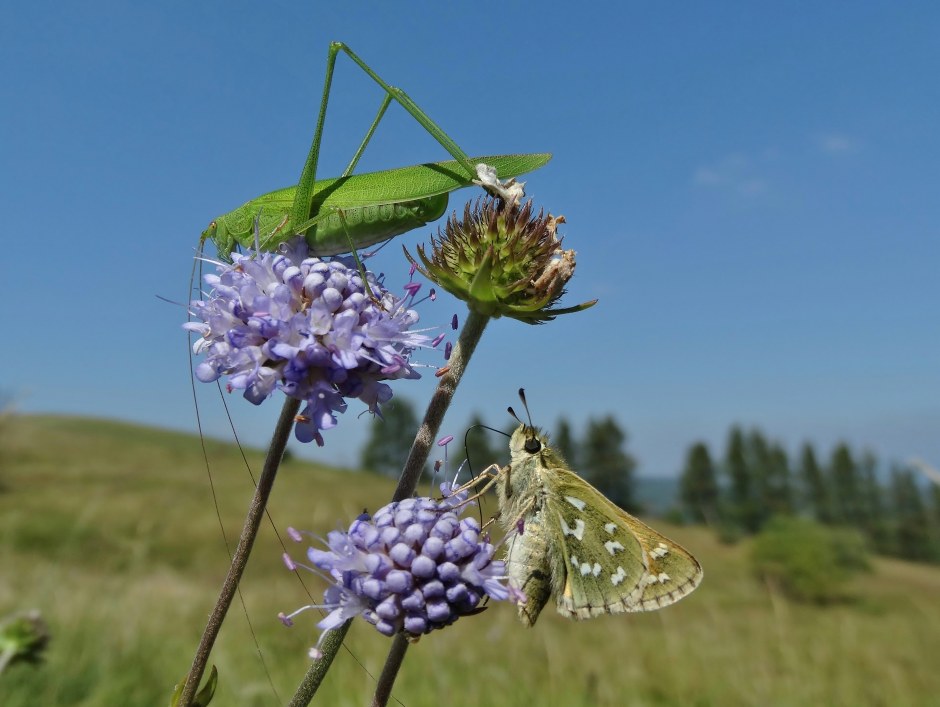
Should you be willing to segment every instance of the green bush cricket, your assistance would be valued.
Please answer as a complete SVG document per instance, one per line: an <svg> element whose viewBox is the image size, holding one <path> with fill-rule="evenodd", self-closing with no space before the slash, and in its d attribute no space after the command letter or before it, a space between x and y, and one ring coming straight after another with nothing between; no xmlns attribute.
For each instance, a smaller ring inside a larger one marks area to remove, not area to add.
<svg viewBox="0 0 940 707"><path fill-rule="evenodd" d="M261 250L269 251L296 234L304 234L312 251L321 256L336 255L381 242L436 220L446 211L449 192L473 184L477 177L476 164L481 163L494 167L499 179L514 177L541 167L552 157L548 153L490 156L471 158L400 89L390 86L344 44L334 41L329 47L325 84L312 144L298 185L269 192L212 221L202 235L202 242L212 240L225 260L237 245L252 247L257 236ZM346 54L386 92L379 111L345 171L339 178L316 180L316 172L335 62L340 50ZM354 175L353 171L392 100L396 101L452 155L453 160Z"/></svg>

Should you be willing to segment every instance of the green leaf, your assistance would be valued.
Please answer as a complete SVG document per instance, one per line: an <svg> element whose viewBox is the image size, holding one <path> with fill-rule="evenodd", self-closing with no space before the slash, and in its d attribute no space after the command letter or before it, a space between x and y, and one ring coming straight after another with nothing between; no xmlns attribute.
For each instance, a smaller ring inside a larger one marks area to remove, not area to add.
<svg viewBox="0 0 940 707"><path fill-rule="evenodd" d="M210 670L210 674L206 682L193 698L192 707L207 707L213 698L218 682L218 673L217 668L213 665ZM176 686L171 697L170 707L179 707L179 703L187 677L186 675Z"/></svg>

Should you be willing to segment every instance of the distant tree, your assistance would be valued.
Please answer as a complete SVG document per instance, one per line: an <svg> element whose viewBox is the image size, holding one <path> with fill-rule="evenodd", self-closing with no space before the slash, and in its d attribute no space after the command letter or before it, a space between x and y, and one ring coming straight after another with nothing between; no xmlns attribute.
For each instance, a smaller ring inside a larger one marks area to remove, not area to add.
<svg viewBox="0 0 940 707"><path fill-rule="evenodd" d="M801 451L799 474L802 489L800 507L811 515L819 522L829 524L833 523L833 516L831 494L827 479L823 471L819 466L813 446L809 443L805 443Z"/></svg>
<svg viewBox="0 0 940 707"><path fill-rule="evenodd" d="M861 518L861 530L866 534L874 548L880 552L890 552L891 548L890 530L888 526L887 511L884 500L885 491L879 483L877 476L877 458L870 452L864 452L859 462L859 475L860 491L859 495Z"/></svg>
<svg viewBox="0 0 940 707"><path fill-rule="evenodd" d="M756 532L774 515L784 515L792 512L792 503L787 454L779 444L768 441L760 429L753 429L743 439L747 473L750 479L749 499L744 508L745 528L751 532Z"/></svg>
<svg viewBox="0 0 940 707"><path fill-rule="evenodd" d="M8 442L7 437L14 409L13 406L13 398L11 392L0 389L0 470L5 466ZM0 477L0 494L8 489L7 488L2 477Z"/></svg>
<svg viewBox="0 0 940 707"><path fill-rule="evenodd" d="M892 473L891 484L891 492L894 515L896 554L903 558L920 561L934 559L927 511L922 494L913 472L909 469L895 468Z"/></svg>
<svg viewBox="0 0 940 707"><path fill-rule="evenodd" d="M940 484L935 482L930 484L929 499L930 497L930 512L932 524L932 542L934 549L934 556L940 562Z"/></svg>
<svg viewBox="0 0 940 707"><path fill-rule="evenodd" d="M769 494L770 458L770 447L768 442L761 431L755 428L749 431L744 438L746 464L751 482L750 498L754 507L754 514L758 528L764 523L769 514L768 498Z"/></svg>
<svg viewBox="0 0 940 707"><path fill-rule="evenodd" d="M686 463L680 479L680 497L687 515L695 522L714 524L717 520L719 493L716 469L705 443L700 442L695 444L688 450Z"/></svg>
<svg viewBox="0 0 940 707"><path fill-rule="evenodd" d="M861 514L859 470L848 446L844 443L840 443L833 451L829 467L829 474L833 491L834 522L841 524L860 526L862 521Z"/></svg>
<svg viewBox="0 0 940 707"><path fill-rule="evenodd" d="M637 512L638 508L634 493L633 480L635 461L623 448L626 441L626 435L611 415L599 420L589 419L582 448L583 456L581 465L576 471L618 506L630 512Z"/></svg>
<svg viewBox="0 0 940 707"><path fill-rule="evenodd" d="M930 495L932 501L931 505L932 509L932 517L934 525L938 528L940 528L940 484L932 483Z"/></svg>
<svg viewBox="0 0 940 707"><path fill-rule="evenodd" d="M577 469L579 465L577 446L572 430L567 418L563 417L559 419L556 431L552 438L553 445L562 455L568 463L571 468Z"/></svg>
<svg viewBox="0 0 940 707"><path fill-rule="evenodd" d="M759 519L753 498L752 479L746 454L745 437L739 426L734 426L730 431L725 454L724 469L729 481L726 505L726 510L723 514L727 521L748 532L756 531Z"/></svg>
<svg viewBox="0 0 940 707"><path fill-rule="evenodd" d="M775 442L769 446L767 458L767 470L765 476L765 504L769 512L767 518L777 515L791 515L794 510L794 494L788 457L784 448L779 444Z"/></svg>
<svg viewBox="0 0 940 707"><path fill-rule="evenodd" d="M407 458L418 427L418 420L413 406L407 399L396 396L393 401L382 408L382 417L377 416L373 419L369 438L361 452L361 464L363 468L382 475L396 477L400 474Z"/></svg>

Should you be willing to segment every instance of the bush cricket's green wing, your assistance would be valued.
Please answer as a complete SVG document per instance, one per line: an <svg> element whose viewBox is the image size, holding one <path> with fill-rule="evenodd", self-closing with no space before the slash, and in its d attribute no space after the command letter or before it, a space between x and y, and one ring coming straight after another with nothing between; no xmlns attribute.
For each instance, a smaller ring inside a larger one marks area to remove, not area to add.
<svg viewBox="0 0 940 707"><path fill-rule="evenodd" d="M456 159L315 181L311 214L330 221L318 226L312 247L320 256L349 252L346 230L352 230L353 242L360 247L365 247L421 226L440 217L446 209L447 193L473 184ZM262 250L268 250L291 235L293 229L289 217L296 192L296 186L279 189L262 195L213 221L202 237L214 241L221 255L227 256L237 243L250 248L254 241L254 224L257 217ZM539 168L551 159L551 153L483 156L472 158L474 164L483 163L494 166L500 179L518 176ZM346 213L345 224L330 216L341 210L367 209L379 207L368 214ZM358 223L364 221L365 225L357 229Z"/></svg>
<svg viewBox="0 0 940 707"><path fill-rule="evenodd" d="M387 203L398 203L448 193L472 184L473 177L468 176L456 160L427 163L377 172L357 174L333 179L317 180L314 191L314 213L323 207L346 208ZM482 156L469 158L473 164L486 164L495 168L500 179L519 176L544 166L551 158L551 153Z"/></svg>

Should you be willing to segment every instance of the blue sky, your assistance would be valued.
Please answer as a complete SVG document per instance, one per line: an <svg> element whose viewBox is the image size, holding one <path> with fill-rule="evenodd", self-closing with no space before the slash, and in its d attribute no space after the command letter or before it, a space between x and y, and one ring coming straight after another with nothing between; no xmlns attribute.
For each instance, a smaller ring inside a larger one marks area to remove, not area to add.
<svg viewBox="0 0 940 707"><path fill-rule="evenodd" d="M562 413L579 427L592 415L616 414L646 475L675 474L688 444L702 438L720 446L731 423L758 425L793 449L807 438L826 450L840 438L897 461L915 455L940 464L940 319L938 315L940 114L940 9L935 3L592 3L579 11L570 3L243 3L54 3L38 1L7 10L1 31L0 204L7 225L0 283L6 315L0 386L22 411L80 412L194 430L182 309L156 297L183 301L197 237L210 219L265 191L296 182L312 135L328 41L345 40L391 83L401 86L471 154L552 150L554 161L529 178L529 195L567 220L566 244L579 252L569 303L600 297L595 309L536 328L500 319L488 330L445 427L459 429L474 409L500 427L520 385L527 388L535 422L551 427ZM339 61L320 174L338 174L370 120L382 96L348 61ZM393 107L361 166L378 169L448 157L402 110ZM368 421L353 404L315 458L352 465ZM232 396L239 433L252 444L265 442L280 402L255 408ZM445 297L422 309L424 323L444 326L458 305ZM206 389L202 404L211 434L226 434L217 400ZM398 247L389 247L375 266L404 282ZM426 400L435 380L396 389L416 402ZM411 247L428 239L427 228L401 239ZM451 197L459 209L467 192Z"/></svg>

